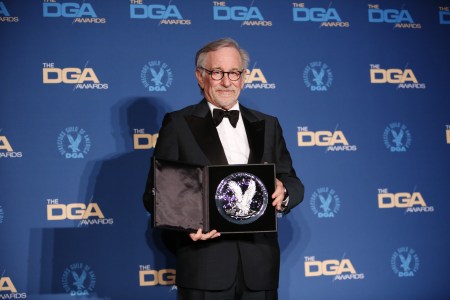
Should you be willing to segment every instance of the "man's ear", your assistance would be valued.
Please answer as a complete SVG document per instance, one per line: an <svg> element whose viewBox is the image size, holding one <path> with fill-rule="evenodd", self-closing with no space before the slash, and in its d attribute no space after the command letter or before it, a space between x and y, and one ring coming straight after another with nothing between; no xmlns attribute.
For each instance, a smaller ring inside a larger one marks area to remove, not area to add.
<svg viewBox="0 0 450 300"><path fill-rule="evenodd" d="M241 81L241 89L243 88L246 80L250 73L250 71L251 70L247 69L245 70L244 70L242 74L240 79Z"/></svg>
<svg viewBox="0 0 450 300"><path fill-rule="evenodd" d="M203 83L204 77L203 79L202 72L198 69L197 68L195 73L198 83L198 84L203 90L204 88L204 81Z"/></svg>

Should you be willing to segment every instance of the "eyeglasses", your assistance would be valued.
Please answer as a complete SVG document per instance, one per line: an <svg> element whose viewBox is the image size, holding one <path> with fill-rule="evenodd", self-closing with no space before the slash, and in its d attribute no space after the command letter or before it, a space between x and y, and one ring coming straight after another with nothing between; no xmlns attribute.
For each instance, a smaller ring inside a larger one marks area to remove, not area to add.
<svg viewBox="0 0 450 300"><path fill-rule="evenodd" d="M230 81L235 81L239 80L243 71L235 71L225 72L221 70L216 69L214 70L209 70L202 67L199 67L199 69L201 69L205 71L210 75L212 79L217 81L222 80L222 79L226 73Z"/></svg>

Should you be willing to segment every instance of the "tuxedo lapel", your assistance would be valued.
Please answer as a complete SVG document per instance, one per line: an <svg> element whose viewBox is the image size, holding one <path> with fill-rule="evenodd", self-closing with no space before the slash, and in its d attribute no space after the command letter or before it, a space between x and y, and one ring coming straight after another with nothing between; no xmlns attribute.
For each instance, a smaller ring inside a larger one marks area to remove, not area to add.
<svg viewBox="0 0 450 300"><path fill-rule="evenodd" d="M186 121L196 141L212 165L227 165L228 163L215 126L208 106L206 100L202 100L198 105L194 106L192 113L189 115L185 116Z"/></svg>
<svg viewBox="0 0 450 300"><path fill-rule="evenodd" d="M262 157L264 149L264 141L265 125L265 121L259 119L255 116L244 106L240 105L240 109L241 113L244 123L246 131L249 144L250 152L248 162L250 164L262 163Z"/></svg>

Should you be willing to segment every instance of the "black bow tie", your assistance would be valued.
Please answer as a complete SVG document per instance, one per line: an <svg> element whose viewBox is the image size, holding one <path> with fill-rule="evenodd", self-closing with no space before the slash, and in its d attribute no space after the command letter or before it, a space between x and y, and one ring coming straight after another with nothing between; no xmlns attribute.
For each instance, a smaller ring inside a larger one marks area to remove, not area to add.
<svg viewBox="0 0 450 300"><path fill-rule="evenodd" d="M221 123L224 117L227 117L229 120L231 125L235 128L237 124L239 117L239 110L233 110L227 111L220 109L215 109L214 108L213 113L214 124L217 126Z"/></svg>

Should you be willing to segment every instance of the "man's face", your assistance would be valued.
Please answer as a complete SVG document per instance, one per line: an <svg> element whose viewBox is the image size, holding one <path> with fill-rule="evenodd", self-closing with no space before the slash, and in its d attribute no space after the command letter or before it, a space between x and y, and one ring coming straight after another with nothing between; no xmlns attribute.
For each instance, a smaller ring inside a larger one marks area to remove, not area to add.
<svg viewBox="0 0 450 300"><path fill-rule="evenodd" d="M245 81L245 70L238 81L231 81L225 73L224 76L221 80L213 80L209 74L205 71L205 75L202 77L202 70L197 69L196 72L198 83L203 89L206 100L218 107L228 110L236 104L239 95ZM242 71L242 66L239 51L231 47L226 47L215 51L207 53L205 58L203 68L210 70L220 70L225 72L234 71Z"/></svg>

